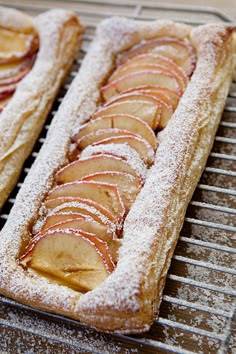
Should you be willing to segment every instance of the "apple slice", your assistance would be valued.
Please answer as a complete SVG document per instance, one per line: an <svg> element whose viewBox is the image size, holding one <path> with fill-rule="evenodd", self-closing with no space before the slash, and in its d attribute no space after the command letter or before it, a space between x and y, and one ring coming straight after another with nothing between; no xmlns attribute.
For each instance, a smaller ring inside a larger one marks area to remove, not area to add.
<svg viewBox="0 0 236 354"><path fill-rule="evenodd" d="M185 42L173 37L160 37L154 39L148 40L137 45L132 47L131 49L127 51L122 53L118 58L118 64L121 64L129 58L131 58L139 54L153 52L159 54L168 58L172 60L184 70L189 77L194 69L196 61L196 56L194 52L193 48L189 43Z"/></svg>
<svg viewBox="0 0 236 354"><path fill-rule="evenodd" d="M0 100L2 100L9 97L10 96L12 96L13 92L14 94L16 88L16 84L11 84L13 85L8 85L0 86Z"/></svg>
<svg viewBox="0 0 236 354"><path fill-rule="evenodd" d="M135 171L135 176L139 176L143 181L146 178L147 168L140 156L135 149L131 148L128 144L101 144L96 146L91 145L85 148L82 152L80 156L80 160L89 158L91 156L108 156L121 158L124 161L130 165L132 170Z"/></svg>
<svg viewBox="0 0 236 354"><path fill-rule="evenodd" d="M86 205L82 205L82 203L64 203L55 208L52 212L52 214L47 215L47 216L42 227L43 231L57 223L65 221L69 219L89 218L103 226L104 226L108 229L109 233L113 234L116 230L116 225L113 223L104 215L94 208L90 208Z"/></svg>
<svg viewBox="0 0 236 354"><path fill-rule="evenodd" d="M82 160L77 160L71 163L63 168L56 174L55 178L58 183L66 183L81 180L85 176L99 172L112 171L122 172L131 174L137 178L137 173L130 165L130 164L120 158L114 156L104 155L93 156Z"/></svg>
<svg viewBox="0 0 236 354"><path fill-rule="evenodd" d="M25 75L31 70L35 60L36 56L34 55L29 58L25 58L21 61L23 62L17 63L13 62L13 63L4 64L0 65L0 86L4 85L8 85L17 83L21 80L22 80Z"/></svg>
<svg viewBox="0 0 236 354"><path fill-rule="evenodd" d="M118 223L123 219L125 210L124 206L118 191L117 187L108 184L95 182L90 182L81 181L77 182L73 182L64 184L56 187L51 190L47 196L46 200L54 199L60 197L77 197L91 200L99 204L103 207L111 212L116 218Z"/></svg>
<svg viewBox="0 0 236 354"><path fill-rule="evenodd" d="M0 87L3 86L9 85L16 84L26 76L31 69L31 67L27 67L29 68L26 68L20 72L14 75L14 76L3 78L0 79Z"/></svg>
<svg viewBox="0 0 236 354"><path fill-rule="evenodd" d="M3 79L11 78L23 71L27 68L32 66L35 60L35 55L32 55L32 56L21 59L13 62L2 64L0 66L0 81Z"/></svg>
<svg viewBox="0 0 236 354"><path fill-rule="evenodd" d="M111 83L128 75L133 73L137 73L140 71L152 71L152 72L156 71L159 73L165 74L169 75L175 79L178 84L180 91L181 95L184 91L186 87L186 85L184 81L181 76L171 69L166 67L166 66L154 64L133 64L128 67L127 70L124 70L117 74L117 78L113 80L109 80L110 84Z"/></svg>
<svg viewBox="0 0 236 354"><path fill-rule="evenodd" d="M0 41L1 45L0 52L0 64L10 63L25 57L30 56L38 50L38 37L33 34L26 34L8 30L1 28L0 31Z"/></svg>
<svg viewBox="0 0 236 354"><path fill-rule="evenodd" d="M3 99L1 99L0 104L0 113L1 113L10 100L11 98L11 96Z"/></svg>
<svg viewBox="0 0 236 354"><path fill-rule="evenodd" d="M95 211L101 215L105 217L113 223L117 221L113 214L106 208L102 207L99 203L96 202L86 198L76 197L56 197L58 198L49 199L51 198L44 200L44 204L47 209L52 210L63 204L64 205L69 202L71 206L76 206L77 209L80 208L80 212L86 214L87 214L95 218L94 213Z"/></svg>
<svg viewBox="0 0 236 354"><path fill-rule="evenodd" d="M47 217L47 223L46 221L42 228L40 232L44 232L49 229L57 229L59 224L62 229L70 228L83 230L83 231L95 234L99 238L107 242L110 240L116 239L116 234L109 229L106 225L99 223L89 216L77 213L72 214L66 213L59 213L57 214L53 214Z"/></svg>
<svg viewBox="0 0 236 354"><path fill-rule="evenodd" d="M78 231L82 231L94 234L101 240L106 242L112 257L113 261L117 262L118 256L118 252L121 242L117 237L113 237L114 234L108 231L109 229L104 225L100 224L91 218L86 216L82 217L73 219L68 219L64 221L59 222L53 225L46 230L54 230L58 229L62 230L69 229L73 229ZM42 228L41 232L43 232L47 229Z"/></svg>
<svg viewBox="0 0 236 354"><path fill-rule="evenodd" d="M185 87L187 86L188 82L188 77L181 67L178 65L172 60L162 55L151 52L147 53L146 53L133 56L132 58L125 61L122 65L118 66L118 67L110 77L108 81L109 82L111 82L130 72L129 70L135 68L137 68L137 66L141 67L145 65L159 65L168 69L178 75L178 76L182 81Z"/></svg>
<svg viewBox="0 0 236 354"><path fill-rule="evenodd" d="M180 97L176 92L163 87L152 85L154 86L148 85L144 85L134 88L132 88L128 90L123 92L122 94L135 93L140 93L147 94L162 100L163 101L169 106L171 106L173 110L175 110L178 104Z"/></svg>
<svg viewBox="0 0 236 354"><path fill-rule="evenodd" d="M71 287L83 292L92 290L101 284L114 269L114 264L107 246L105 242L98 239L95 235L71 229L66 231L56 230L49 231L36 235L30 242L24 254L20 259L20 265L27 266L50 275Z"/></svg>
<svg viewBox="0 0 236 354"><path fill-rule="evenodd" d="M86 134L76 141L77 147L78 149L82 150L87 146L105 139L113 137L126 136L138 136L138 135L123 129L112 128L109 128L105 129L98 129L97 131Z"/></svg>
<svg viewBox="0 0 236 354"><path fill-rule="evenodd" d="M155 85L170 89L174 91L181 96L182 90L178 82L175 77L171 74L164 71L158 70L143 70L129 74L128 74L117 80L101 88L101 93L105 101L108 101L112 97L125 91L129 89L138 87L144 85Z"/></svg>
<svg viewBox="0 0 236 354"><path fill-rule="evenodd" d="M150 165L155 162L154 161L154 151L150 144L144 139L136 134L132 134L134 135L124 135L112 136L107 138L93 143L92 146L95 146L107 144L127 144L137 152L142 160L143 160L145 164Z"/></svg>
<svg viewBox="0 0 236 354"><path fill-rule="evenodd" d="M123 200L126 210L129 210L141 188L142 184L142 180L138 178L126 173L118 172L103 172L101 173L96 173L92 175L87 176L82 179L85 181L91 181L107 183L114 185L116 185L119 191L122 200Z"/></svg>
<svg viewBox="0 0 236 354"><path fill-rule="evenodd" d="M127 100L132 101L141 101L141 103L144 101L151 102L158 105L161 109L160 108L159 123L157 120L155 125L151 126L152 129L161 128L161 129L165 127L173 114L173 110L171 105L167 105L165 101L164 101L157 95L152 95L149 93L139 92L137 91L136 93L132 92L128 93L126 93L116 96L110 100L104 105L109 107L109 106L114 103L120 103Z"/></svg>
<svg viewBox="0 0 236 354"><path fill-rule="evenodd" d="M90 216L86 215L82 213L74 213L70 212L66 213L62 212L57 212L59 213L54 213L47 216L42 227L41 228L41 232L43 232L52 227L56 224L69 220L80 219L84 219L88 217L89 218L96 222L98 222Z"/></svg>
<svg viewBox="0 0 236 354"><path fill-rule="evenodd" d="M144 98L141 100L133 101L135 100L129 101L127 97L127 100L123 100L112 103L100 109L94 113L91 119L101 118L102 116L122 114L126 114L131 115L144 121L154 130L157 128L160 118L161 109L158 103L154 101L149 100L149 101Z"/></svg>
<svg viewBox="0 0 236 354"><path fill-rule="evenodd" d="M110 129L112 128L123 129L139 135L148 141L155 151L157 146L157 140L155 135L153 131L148 124L141 120L130 115L121 114L119 115L114 115L106 116L93 120L82 126L78 133L73 137L73 140L76 141L86 135L90 133L95 132L100 129Z"/></svg>

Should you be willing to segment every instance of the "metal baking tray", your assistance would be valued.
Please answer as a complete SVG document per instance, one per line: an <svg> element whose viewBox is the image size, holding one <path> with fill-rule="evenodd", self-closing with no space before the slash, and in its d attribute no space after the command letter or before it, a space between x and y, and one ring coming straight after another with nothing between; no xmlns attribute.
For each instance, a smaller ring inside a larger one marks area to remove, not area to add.
<svg viewBox="0 0 236 354"><path fill-rule="evenodd" d="M207 165L187 211L184 225L172 261L168 275L158 318L147 333L135 335L112 335L101 333L79 322L60 316L33 309L4 297L0 296L0 354L17 353L113 353L222 353L232 354L236 352L235 342L236 292L236 250L235 245L236 221L236 82L233 81L212 151L207 162ZM133 0L109 1L37 1L0 1L0 4L17 8L26 12L33 16L52 7L64 7L77 12L83 24L87 26L82 48L69 76L59 94L41 134L30 157L26 161L19 182L0 213L0 229L4 225L19 189L45 138L50 122L57 110L63 97L76 73L93 37L96 26L102 19L112 15L120 15L138 19L147 19L167 18L196 25L208 22L230 22L229 18L217 10L169 5L160 5L153 1L138 2Z"/></svg>

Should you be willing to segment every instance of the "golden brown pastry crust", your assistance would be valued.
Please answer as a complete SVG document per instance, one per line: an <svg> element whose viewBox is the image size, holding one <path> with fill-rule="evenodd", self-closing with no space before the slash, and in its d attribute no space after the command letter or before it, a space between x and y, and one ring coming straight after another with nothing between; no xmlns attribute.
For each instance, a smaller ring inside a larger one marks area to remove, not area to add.
<svg viewBox="0 0 236 354"><path fill-rule="evenodd" d="M17 181L24 162L30 153L41 130L57 93L78 52L81 40L81 36L83 29L79 22L78 18L70 12L62 10L52 10L40 15L34 19L14 9L0 8L0 26L13 31L27 33L37 32L39 36L40 46L33 68L19 84L15 93L0 115L0 209L7 198Z"/></svg>
<svg viewBox="0 0 236 354"><path fill-rule="evenodd" d="M232 77L234 65L232 28L220 24L203 26L193 29L188 26L167 21L140 22L119 18L104 21L101 25L80 70L54 119L45 143L18 196L0 238L0 293L16 299L26 304L81 320L104 331L113 331L123 333L134 333L148 330L157 312L170 262L184 218L186 208L202 172L212 145ZM18 264L18 258L22 251L23 244L30 236L30 228L37 218L40 205L45 195L52 185L52 176L66 161L72 132L94 112L100 97L99 90L112 69L114 55L143 39L166 35L181 38L188 38L196 49L198 58L195 72L168 126L159 136L159 146L155 162L148 175L146 182L125 221L123 242L119 254L119 260L115 270L100 287L84 295L36 274L33 270L23 270Z"/></svg>

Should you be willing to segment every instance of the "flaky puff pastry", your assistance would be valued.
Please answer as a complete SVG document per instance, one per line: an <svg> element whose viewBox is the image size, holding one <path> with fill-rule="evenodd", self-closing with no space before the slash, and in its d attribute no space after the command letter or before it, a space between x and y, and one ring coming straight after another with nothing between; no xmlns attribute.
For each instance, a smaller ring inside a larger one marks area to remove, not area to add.
<svg viewBox="0 0 236 354"><path fill-rule="evenodd" d="M6 200L17 181L25 160L29 155L40 132L60 87L78 52L81 42L83 28L76 15L70 12L58 9L49 11L38 16L34 19L14 9L0 7L0 27L18 33L30 34L35 33L39 38L39 50L33 67L30 71L18 85L15 93L6 106L0 114L0 208Z"/></svg>
<svg viewBox="0 0 236 354"><path fill-rule="evenodd" d="M113 18L104 21L99 27L94 40L80 70L53 121L47 139L21 189L0 237L0 289L1 293L31 306L75 318L106 332L133 333L148 330L157 314L160 303L166 276L183 221L187 206L200 177L207 159L222 112L233 74L234 58L233 28L220 24L205 25L194 29L189 26L168 21L138 22L122 18ZM43 199L53 184L53 176L59 168L67 163L71 136L88 118L96 109L100 98L100 89L112 71L116 54L130 47L144 39L149 39L160 36L171 36L182 39L187 38L197 51L197 63L196 68L174 114L166 127L158 136L159 144L154 164L149 171L145 184L129 212L124 223L122 244L117 265L113 273L95 290L83 294L37 274L31 269L24 270L18 263L19 257L24 251L25 245L31 237L31 228L39 216L38 212Z"/></svg>

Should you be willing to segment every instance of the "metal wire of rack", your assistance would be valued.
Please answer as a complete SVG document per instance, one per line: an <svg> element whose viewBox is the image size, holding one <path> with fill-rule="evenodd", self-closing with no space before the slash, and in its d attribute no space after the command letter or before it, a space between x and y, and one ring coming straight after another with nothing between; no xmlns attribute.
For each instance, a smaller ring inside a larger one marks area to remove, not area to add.
<svg viewBox="0 0 236 354"><path fill-rule="evenodd" d="M236 250L235 245L236 223L236 186L235 182L236 140L236 83L233 81L222 118L207 165L187 211L185 221L168 274L159 316L148 333L130 336L104 334L76 321L60 316L33 309L0 295L0 353L37 353L41 352L54 353L152 353L233 353L235 349L236 307L235 301L236 295ZM111 15L122 15L132 18L141 19L168 18L196 25L208 22L231 22L227 17L216 10L178 6L160 5L150 0L140 5L131 0L117 2L113 1L88 0L90 1L57 1L57 6L70 8L78 13L81 20L87 27L81 52L56 100L43 130L30 157L26 161L19 181L0 214L0 230L5 223L18 191L44 140L51 121L73 78L76 73L93 37L98 22ZM52 1L25 1L22 5L18 1L12 0L10 5L31 14L35 15L52 7ZM0 1L1 5L9 6L9 2Z"/></svg>

